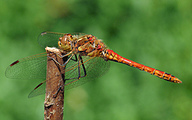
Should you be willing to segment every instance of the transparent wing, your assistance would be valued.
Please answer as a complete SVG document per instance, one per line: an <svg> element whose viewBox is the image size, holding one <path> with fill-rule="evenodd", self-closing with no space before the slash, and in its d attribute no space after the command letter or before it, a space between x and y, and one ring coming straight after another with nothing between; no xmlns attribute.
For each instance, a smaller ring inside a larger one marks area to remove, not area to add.
<svg viewBox="0 0 192 120"><path fill-rule="evenodd" d="M44 48L48 46L49 47L56 47L57 49L58 45L58 42L60 37L64 36L66 33L62 33L52 32L43 32L39 35L38 40L38 44L39 42L40 46ZM74 33L76 34L72 34L74 38L78 39L78 38L83 36L87 34L81 33Z"/></svg>
<svg viewBox="0 0 192 120"><path fill-rule="evenodd" d="M46 69L47 59L47 55L46 53L43 53L35 55L20 59L14 62L7 68L5 73L6 77L14 79L46 79Z"/></svg>
<svg viewBox="0 0 192 120"><path fill-rule="evenodd" d="M80 69L80 73L78 71L78 62L71 60L70 61L66 66L65 73L65 79L76 78L76 79L68 80L65 81L65 89L70 89L76 87L85 83L88 81L94 80L99 77L106 73L109 70L110 64L109 62L104 60L103 58L97 57L82 56L83 62L82 64L81 61L79 65ZM83 64L84 64L87 75L84 77L80 77L80 79L77 79L78 76L80 74L80 76L84 76L85 72L84 74Z"/></svg>
<svg viewBox="0 0 192 120"><path fill-rule="evenodd" d="M46 93L46 83L45 85L46 80L44 81L37 86L29 93L28 98L31 98L36 96L41 95Z"/></svg>
<svg viewBox="0 0 192 120"><path fill-rule="evenodd" d="M44 48L48 46L49 47L58 47L59 36L60 37L61 37L65 35L65 33L61 33L51 32L43 32L39 35L38 40L38 44L39 42L40 46Z"/></svg>
<svg viewBox="0 0 192 120"><path fill-rule="evenodd" d="M66 80L65 85L65 89L70 89L76 87L85 83L88 81L93 80L107 72L109 68L109 62L104 60L104 59L98 57L94 57L82 56L82 61L84 62L79 62L79 64L78 65L78 61L70 60L69 63L67 63L65 71L65 79L71 79L72 80ZM46 79L46 72L47 58L47 54L45 53L41 53L43 54L39 54L32 56L28 57L18 60L13 63L7 68L5 73L6 77L10 78L19 79ZM43 94L45 93L45 88L46 84L44 83L47 81L44 81L38 85L29 95L28 98ZM84 77L83 77L85 73L84 71L86 71L87 75ZM79 75L80 75L80 79L77 79ZM84 70L83 66L84 64L85 68ZM80 67L80 73L79 70L78 70ZM70 78L75 78L73 79Z"/></svg>
<svg viewBox="0 0 192 120"><path fill-rule="evenodd" d="M89 81L94 80L99 77L106 73L109 70L110 64L109 62L104 60L104 59L97 57L92 57L84 56L83 59L83 63L78 64L78 61L70 60L68 64L66 65L65 72L65 79L71 79L72 80L66 80L65 83L65 90L71 89L81 85ZM35 96L40 95L45 93L45 90L46 84L43 84L47 81L44 81L38 85L29 95L28 97L30 98ZM85 66L85 70L87 74L85 77L81 77L85 74L84 72L83 65ZM81 76L79 80L78 78L79 74ZM80 72L77 70L80 68ZM75 78L73 79L70 78ZM75 59L74 57L73 59ZM79 65L79 68L78 67Z"/></svg>

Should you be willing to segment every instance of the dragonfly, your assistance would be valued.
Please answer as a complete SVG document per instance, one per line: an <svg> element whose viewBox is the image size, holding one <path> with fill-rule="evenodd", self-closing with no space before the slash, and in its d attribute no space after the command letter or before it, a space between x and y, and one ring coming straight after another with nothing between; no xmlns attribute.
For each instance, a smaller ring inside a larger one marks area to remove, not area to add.
<svg viewBox="0 0 192 120"><path fill-rule="evenodd" d="M183 82L176 77L163 71L158 70L133 61L125 58L116 53L112 50L107 47L102 40L90 34L81 34L83 33L77 34L61 33L51 32L42 32L38 38L38 42L41 47L48 49L54 49L58 50L62 53L66 53L63 55L57 55L62 58L67 57L67 61L64 62L64 64L60 64L56 59L50 58L57 64L61 66L65 67L65 89L70 89L76 87L85 83L90 80L93 80L100 76L104 75L108 71L110 66L109 61L112 61L124 64L132 67L137 68L142 71L144 71L167 81L175 83L181 83ZM48 57L46 52L24 58L17 60L8 66L6 70L5 74L8 78L21 79L43 79L45 80L35 87L28 97L33 97L45 93L46 73L47 57Z"/></svg>

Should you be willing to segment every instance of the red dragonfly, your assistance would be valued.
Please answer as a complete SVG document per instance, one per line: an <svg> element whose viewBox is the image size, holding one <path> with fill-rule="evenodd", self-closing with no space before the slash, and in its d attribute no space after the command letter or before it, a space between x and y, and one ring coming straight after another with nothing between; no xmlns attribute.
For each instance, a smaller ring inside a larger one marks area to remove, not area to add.
<svg viewBox="0 0 192 120"><path fill-rule="evenodd" d="M66 54L59 57L68 57L68 60L64 64L60 64L59 62L52 58L58 65L65 66L65 89L69 89L80 85L88 81L88 80L92 80L101 75L105 73L109 68L109 61L113 61L121 63L140 69L141 71L145 71L160 78L171 82L178 83L183 83L179 79L174 76L163 71L158 70L135 62L125 58L119 55L112 50L108 49L102 41L101 39L97 39L94 35L78 34L74 34L76 35L69 34L50 32L44 32L39 35L38 41L40 45L48 50L53 49L61 51L63 54L64 50ZM7 69L5 74L8 78L25 79L46 79L46 71L47 57L47 53L42 53L36 55L20 59L12 63ZM37 96L37 95L45 93L45 81L37 86L29 95L29 97Z"/></svg>

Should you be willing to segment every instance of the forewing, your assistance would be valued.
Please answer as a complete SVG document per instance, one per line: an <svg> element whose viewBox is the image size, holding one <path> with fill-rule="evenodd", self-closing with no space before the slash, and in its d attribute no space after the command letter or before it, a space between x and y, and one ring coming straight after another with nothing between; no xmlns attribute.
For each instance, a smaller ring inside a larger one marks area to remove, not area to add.
<svg viewBox="0 0 192 120"><path fill-rule="evenodd" d="M39 42L40 46L44 48L48 46L49 47L58 47L59 36L60 37L61 37L65 35L65 33L61 33L51 32L43 32L39 35L38 40L38 44Z"/></svg>
<svg viewBox="0 0 192 120"><path fill-rule="evenodd" d="M73 78L75 79L67 80L66 80L65 85L65 89L70 89L81 85L89 81L96 79L96 78L101 76L107 72L109 68L109 62L99 57L95 57L83 56L82 55L83 63L79 62L79 67L78 69L78 61L73 60L75 59L68 61L70 62L66 65L65 72L65 79L67 79ZM6 75L8 78L23 79L46 79L46 72L47 58L46 53L42 53L44 54L40 54L24 58L17 61L13 63L8 67L6 71ZM40 95L45 93L45 88L46 84L44 83L47 81L45 81L41 83L27 96L30 98L35 96ZM84 64L87 75L85 77L81 77L85 75L82 65ZM77 79L79 74L81 76L80 79ZM79 68L80 68L80 73L78 71Z"/></svg>
<svg viewBox="0 0 192 120"><path fill-rule="evenodd" d="M46 79L46 70L47 58L47 54L45 53L41 53L43 54L39 54L32 56L31 56L24 58L18 60L13 63L7 68L5 73L6 77L16 79Z"/></svg>

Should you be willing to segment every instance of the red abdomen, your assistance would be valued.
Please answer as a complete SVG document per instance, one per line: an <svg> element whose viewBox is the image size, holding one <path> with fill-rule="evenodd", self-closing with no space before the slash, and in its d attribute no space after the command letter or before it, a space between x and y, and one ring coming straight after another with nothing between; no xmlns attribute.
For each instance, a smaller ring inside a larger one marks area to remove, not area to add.
<svg viewBox="0 0 192 120"><path fill-rule="evenodd" d="M143 71L145 71L160 78L171 82L177 83L181 83L183 82L174 76L163 71L158 70L154 68L149 67L135 62L128 59L124 58L116 53L112 50L107 49L105 52L105 55L104 55L107 60L110 60L126 64L127 65L137 68Z"/></svg>

